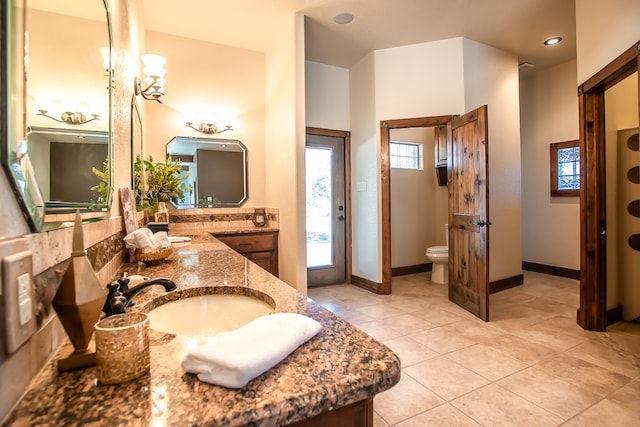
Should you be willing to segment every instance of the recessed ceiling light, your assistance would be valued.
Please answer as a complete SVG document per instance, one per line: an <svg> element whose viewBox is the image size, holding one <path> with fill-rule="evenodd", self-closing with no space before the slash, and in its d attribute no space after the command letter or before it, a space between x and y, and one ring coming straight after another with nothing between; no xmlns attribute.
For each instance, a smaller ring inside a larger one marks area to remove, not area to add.
<svg viewBox="0 0 640 427"><path fill-rule="evenodd" d="M349 12L345 12L335 15L333 19L335 23L340 24L347 24L352 22L354 18L353 14Z"/></svg>
<svg viewBox="0 0 640 427"><path fill-rule="evenodd" d="M562 41L562 37L557 36L548 39L544 41L544 45L549 46L557 44L561 42Z"/></svg>

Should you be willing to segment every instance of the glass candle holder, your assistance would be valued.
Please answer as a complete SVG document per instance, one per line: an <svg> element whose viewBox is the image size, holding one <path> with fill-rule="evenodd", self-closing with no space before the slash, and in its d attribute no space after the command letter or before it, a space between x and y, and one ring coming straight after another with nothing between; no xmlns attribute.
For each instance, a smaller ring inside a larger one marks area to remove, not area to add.
<svg viewBox="0 0 640 427"><path fill-rule="evenodd" d="M98 381L103 384L117 384L132 380L141 376L149 371L150 367L149 336L149 319L147 315L142 313L126 313L107 317L99 321L95 326L96 359L97 377Z"/></svg>

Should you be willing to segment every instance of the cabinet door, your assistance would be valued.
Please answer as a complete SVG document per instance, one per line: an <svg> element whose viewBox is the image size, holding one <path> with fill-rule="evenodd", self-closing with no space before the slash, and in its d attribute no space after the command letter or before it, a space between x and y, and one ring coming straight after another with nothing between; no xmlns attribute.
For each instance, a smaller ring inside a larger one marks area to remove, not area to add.
<svg viewBox="0 0 640 427"><path fill-rule="evenodd" d="M273 254L270 250L269 252L255 252L242 254L247 258L262 268L277 276L277 271L274 271L273 258Z"/></svg>
<svg viewBox="0 0 640 427"><path fill-rule="evenodd" d="M447 162L447 135L446 126L434 126L435 136L434 135L435 142L435 166L446 166Z"/></svg>

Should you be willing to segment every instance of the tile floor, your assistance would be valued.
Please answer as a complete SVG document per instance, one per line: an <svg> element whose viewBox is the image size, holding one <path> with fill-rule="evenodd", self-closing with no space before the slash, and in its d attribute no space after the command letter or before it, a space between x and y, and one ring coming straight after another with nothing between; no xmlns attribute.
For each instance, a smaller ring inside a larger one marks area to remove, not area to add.
<svg viewBox="0 0 640 427"><path fill-rule="evenodd" d="M623 426L640 425L640 324L622 322L611 326L606 333L586 332L575 324L576 310L579 304L579 281L526 272L524 285L490 296L491 322L485 323L447 300L447 287L430 282L430 272L393 278L393 295L376 295L351 285L336 285L310 289L308 296L385 344L399 356L402 364L402 380L394 387L374 398L375 426L557 426Z"/></svg>

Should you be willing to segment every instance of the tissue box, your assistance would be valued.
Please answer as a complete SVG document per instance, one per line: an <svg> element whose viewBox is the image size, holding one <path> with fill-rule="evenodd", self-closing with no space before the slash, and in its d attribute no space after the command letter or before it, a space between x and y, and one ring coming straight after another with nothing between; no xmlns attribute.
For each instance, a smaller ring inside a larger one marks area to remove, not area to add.
<svg viewBox="0 0 640 427"><path fill-rule="evenodd" d="M147 224L147 228L148 228L154 233L162 231L168 232L169 230L169 223L167 222L150 222Z"/></svg>

